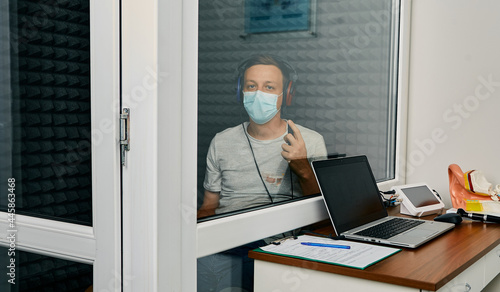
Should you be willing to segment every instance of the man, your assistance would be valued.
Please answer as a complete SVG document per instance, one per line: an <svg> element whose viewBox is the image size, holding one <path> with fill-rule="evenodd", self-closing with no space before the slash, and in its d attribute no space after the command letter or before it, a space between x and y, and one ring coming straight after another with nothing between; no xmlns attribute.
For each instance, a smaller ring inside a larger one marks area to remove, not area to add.
<svg viewBox="0 0 500 292"><path fill-rule="evenodd" d="M203 203L198 212L198 218L284 200L294 197L320 193L310 165L309 159L326 158L327 154L323 137L316 132L281 118L281 108L291 101L296 74L292 66L279 58L267 55L258 55L250 58L241 64L238 71L238 95L242 94L244 106L250 121L218 133L212 140L207 157L207 168L204 183L205 190Z"/></svg>

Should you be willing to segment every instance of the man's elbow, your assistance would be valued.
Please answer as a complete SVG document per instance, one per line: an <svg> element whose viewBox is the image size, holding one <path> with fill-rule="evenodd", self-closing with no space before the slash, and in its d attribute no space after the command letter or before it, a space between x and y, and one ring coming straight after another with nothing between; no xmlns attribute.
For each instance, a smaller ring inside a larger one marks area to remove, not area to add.
<svg viewBox="0 0 500 292"><path fill-rule="evenodd" d="M213 215L215 215L215 209L217 208L200 208L197 213L197 218L201 218L206 217Z"/></svg>

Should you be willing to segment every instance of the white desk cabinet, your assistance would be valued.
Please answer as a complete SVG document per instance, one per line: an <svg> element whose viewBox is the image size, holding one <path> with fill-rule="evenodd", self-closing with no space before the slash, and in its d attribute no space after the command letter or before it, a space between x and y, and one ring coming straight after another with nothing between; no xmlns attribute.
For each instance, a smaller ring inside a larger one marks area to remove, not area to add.
<svg viewBox="0 0 500 292"><path fill-rule="evenodd" d="M416 249L405 249L363 270L264 253L252 250L248 255L255 260L255 292L266 292L305 291L309 292L342 291L366 291L373 292L407 291L424 292L428 291L449 292L474 291L495 292L500 292L500 224L486 224L479 222L465 221L452 230ZM315 231L324 234L330 234L334 231L331 226L326 226Z"/></svg>
<svg viewBox="0 0 500 292"><path fill-rule="evenodd" d="M385 292L411 292L430 291L417 288L408 287L336 274L304 268L264 261L260 260L255 260L255 292L286 292L290 291L299 292L354 291ZM438 292L478 292L483 290L496 276L500 274L500 244L498 246L476 262L460 274L438 290ZM500 283L500 276L494 280Z"/></svg>
<svg viewBox="0 0 500 292"><path fill-rule="evenodd" d="M499 245L471 266L466 270L446 284L446 285L438 290L438 292L446 292L463 291L478 292L483 290L496 276L500 274L500 245ZM500 277L495 280L500 282Z"/></svg>

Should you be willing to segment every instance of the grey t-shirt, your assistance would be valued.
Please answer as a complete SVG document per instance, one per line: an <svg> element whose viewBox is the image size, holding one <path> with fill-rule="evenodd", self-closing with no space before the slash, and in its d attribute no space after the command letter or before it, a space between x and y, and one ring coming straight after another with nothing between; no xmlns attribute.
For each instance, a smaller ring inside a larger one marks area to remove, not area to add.
<svg viewBox="0 0 500 292"><path fill-rule="evenodd" d="M204 189L213 192L220 192L219 206L216 210L217 214L228 212L270 203L271 201L262 182L262 177L274 202L280 201L292 198L292 188L294 197L302 196L302 191L295 173L290 180L290 171L288 163L281 155L283 139L287 132L274 140L258 140L248 135L251 145L251 149L245 133L249 123L245 122L244 124L229 128L219 133L212 139L207 156L207 165L204 183ZM327 152L324 140L319 133L301 126L297 125L305 142L309 161L326 158ZM261 173L260 178L255 162L256 161ZM252 149L255 156L255 161L252 153Z"/></svg>

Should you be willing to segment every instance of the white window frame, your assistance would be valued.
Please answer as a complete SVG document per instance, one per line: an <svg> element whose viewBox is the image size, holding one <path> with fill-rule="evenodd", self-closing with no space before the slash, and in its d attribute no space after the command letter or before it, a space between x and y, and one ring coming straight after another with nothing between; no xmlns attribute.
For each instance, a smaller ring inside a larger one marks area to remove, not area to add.
<svg viewBox="0 0 500 292"><path fill-rule="evenodd" d="M274 234L319 221L327 218L322 201L318 198L309 199L202 223L196 224L197 190L197 142L198 0L164 0L145 0L135 4L132 0L123 0L123 27L124 50L123 65L123 93L132 92L133 88L144 86L144 80L151 70L158 76L166 76L147 92L147 98L141 100L140 105L131 111L131 151L127 153L128 165L124 172L124 271L135 279L128 285L124 285L124 291L196 291L196 258L214 253ZM396 179L380 183L379 188L384 190L393 185L405 183L407 94L408 88L409 25L411 0L403 0L401 7L399 42L397 109Z"/></svg>
<svg viewBox="0 0 500 292"><path fill-rule="evenodd" d="M123 291L156 291L158 279L157 246L157 224L162 224L157 219L157 202L159 198L158 151L158 131L163 128L158 123L158 87L169 79L158 73L158 50L157 46L159 25L157 15L158 2L154 0L137 1L133 0L122 0L122 104L122 108L130 108L130 151L126 153L126 165L122 168L123 206L123 273L129 277L128 281L123 283ZM170 287L164 291L182 291Z"/></svg>
<svg viewBox="0 0 500 292"><path fill-rule="evenodd" d="M90 0L90 50L91 62L90 66L91 90L91 134L93 139L91 148L92 158L92 208L93 226L86 226L16 214L17 239L16 249L44 255L93 265L93 291L121 291L121 247L120 172L118 139L119 135L118 108L119 98L119 71L120 65L119 42L119 1L104 1ZM7 234L7 213L0 211L0 245L8 247Z"/></svg>

